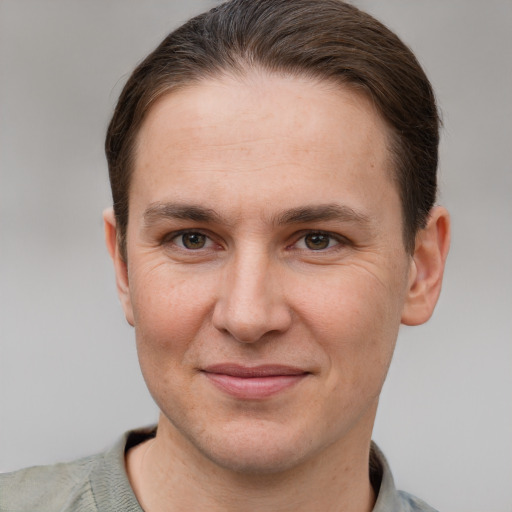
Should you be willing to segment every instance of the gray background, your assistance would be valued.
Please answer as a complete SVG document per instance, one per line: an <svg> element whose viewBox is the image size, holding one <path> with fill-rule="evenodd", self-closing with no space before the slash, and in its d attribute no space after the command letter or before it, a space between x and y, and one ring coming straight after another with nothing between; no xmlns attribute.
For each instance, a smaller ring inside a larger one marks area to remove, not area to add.
<svg viewBox="0 0 512 512"><path fill-rule="evenodd" d="M131 69L170 29L214 1L151 1L0 0L0 471L73 458L104 449L124 430L156 421L157 413L139 373L131 328L126 326L116 297L113 272L103 242L101 210L111 202L102 147L105 128L117 96ZM426 326L402 329L395 357L383 394L374 436L390 460L398 486L422 497L441 510L456 512L512 511L512 156L512 2L508 0L391 0L355 2L391 26L416 52L436 88L444 118L441 170L441 202L450 209L453 219L453 242L442 296L433 319Z"/></svg>

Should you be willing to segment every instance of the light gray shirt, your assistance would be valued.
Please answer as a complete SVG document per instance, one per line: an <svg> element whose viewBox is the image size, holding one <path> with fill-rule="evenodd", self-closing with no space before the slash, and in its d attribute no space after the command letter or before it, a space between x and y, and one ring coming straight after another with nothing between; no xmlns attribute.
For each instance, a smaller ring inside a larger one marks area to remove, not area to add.
<svg viewBox="0 0 512 512"><path fill-rule="evenodd" d="M0 475L0 512L143 512L138 502L130 485L125 468L125 454L128 449L155 435L155 427L127 432L111 449L103 453L68 463L34 467ZM421 500L401 491L396 490L391 472L384 456L376 445L372 444L370 460L370 478L377 495L377 499L373 512L437 512Z"/></svg>

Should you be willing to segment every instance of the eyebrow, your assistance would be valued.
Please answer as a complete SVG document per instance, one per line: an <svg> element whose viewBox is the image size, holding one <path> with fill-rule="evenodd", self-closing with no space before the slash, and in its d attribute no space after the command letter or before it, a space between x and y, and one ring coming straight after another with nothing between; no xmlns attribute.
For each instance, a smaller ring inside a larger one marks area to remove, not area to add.
<svg viewBox="0 0 512 512"><path fill-rule="evenodd" d="M176 219L193 221L197 222L214 223L222 223L223 221L222 217L212 209L206 208L196 205L172 203L152 203L144 212L143 217L146 225L150 224L161 219Z"/></svg>
<svg viewBox="0 0 512 512"><path fill-rule="evenodd" d="M333 220L341 222L354 222L363 225L369 225L371 221L370 217L345 205L331 204L305 206L290 209L278 214L270 219L273 225L281 225L307 223ZM232 224L213 209L203 207L199 205L174 203L163 203L157 202L148 206L143 215L145 224L149 225L162 219L172 219L187 220L196 222L213 223L228 225Z"/></svg>
<svg viewBox="0 0 512 512"><path fill-rule="evenodd" d="M329 204L300 207L288 210L278 215L274 223L280 225L285 224L306 223L332 220L344 222L353 222L364 225L370 224L370 217L363 213L359 212L348 206L333 203Z"/></svg>

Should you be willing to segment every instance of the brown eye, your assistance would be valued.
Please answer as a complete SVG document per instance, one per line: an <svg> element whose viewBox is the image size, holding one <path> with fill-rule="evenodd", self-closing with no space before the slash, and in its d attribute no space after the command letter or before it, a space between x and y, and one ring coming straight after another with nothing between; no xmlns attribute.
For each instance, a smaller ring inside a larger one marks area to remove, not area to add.
<svg viewBox="0 0 512 512"><path fill-rule="evenodd" d="M332 237L326 234L318 233L312 233L304 236L304 243L307 248L313 250L322 250L328 248L330 244Z"/></svg>
<svg viewBox="0 0 512 512"><path fill-rule="evenodd" d="M184 248L188 249L193 250L201 249L205 247L207 240L206 235L196 232L192 232L188 233L181 234L181 242Z"/></svg>

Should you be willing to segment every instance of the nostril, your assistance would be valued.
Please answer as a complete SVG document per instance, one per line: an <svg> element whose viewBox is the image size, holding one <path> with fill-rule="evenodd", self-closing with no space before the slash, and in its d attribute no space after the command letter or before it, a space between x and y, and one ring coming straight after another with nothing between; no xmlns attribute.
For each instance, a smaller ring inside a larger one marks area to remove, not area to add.
<svg viewBox="0 0 512 512"><path fill-rule="evenodd" d="M292 319L275 280L272 280L272 268L265 251L256 250L254 246L237 255L232 266L226 268L226 273L223 280L219 285L219 294L213 312L213 323L215 328L223 333L227 333L240 343L256 343L269 333L286 332Z"/></svg>
<svg viewBox="0 0 512 512"><path fill-rule="evenodd" d="M265 308L257 309L253 307L246 309L241 308L217 307L213 316L213 323L215 328L224 334L228 334L240 343L254 343L267 338L270 333L275 334L284 332L289 328L291 321L291 316L284 305L269 305Z"/></svg>

